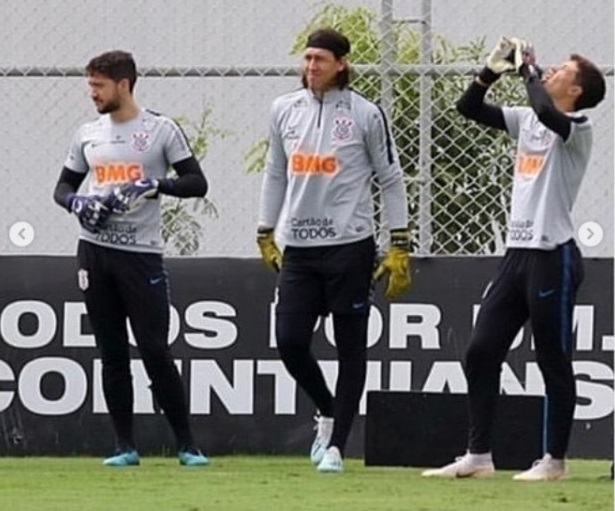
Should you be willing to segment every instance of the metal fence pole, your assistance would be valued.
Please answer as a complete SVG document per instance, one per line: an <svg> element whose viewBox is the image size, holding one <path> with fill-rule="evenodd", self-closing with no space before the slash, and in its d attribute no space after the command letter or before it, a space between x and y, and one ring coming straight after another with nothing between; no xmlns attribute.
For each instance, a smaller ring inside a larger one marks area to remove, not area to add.
<svg viewBox="0 0 615 511"><path fill-rule="evenodd" d="M393 78L391 71L395 64L395 52L393 26L393 0L382 0L381 5L381 18L380 22L381 44L381 58L380 62L381 76L381 92L380 103L382 108L389 119L392 119L393 93Z"/></svg>
<svg viewBox="0 0 615 511"><path fill-rule="evenodd" d="M427 255L431 252L432 238L432 229L431 206L432 201L431 182L431 137L432 115L431 109L432 83L432 77L428 74L421 74L419 80L419 110L420 114L419 125L418 183L419 187L418 212L418 245L417 254L422 255ZM420 65L428 65L432 64L432 34L431 30L432 20L432 9L431 0L422 0L421 4L420 43Z"/></svg>
<svg viewBox="0 0 615 511"><path fill-rule="evenodd" d="M394 79L391 72L395 65L395 46L393 26L393 0L382 0L381 5L380 33L381 41L380 61L379 65L380 69L381 90L379 103L385 114L392 124L393 115L394 93L393 95ZM386 222L386 218L382 214L381 203L376 216L376 220L378 227L377 238L378 246L382 249L388 246L390 242ZM381 195L379 193L378 196L381 202Z"/></svg>

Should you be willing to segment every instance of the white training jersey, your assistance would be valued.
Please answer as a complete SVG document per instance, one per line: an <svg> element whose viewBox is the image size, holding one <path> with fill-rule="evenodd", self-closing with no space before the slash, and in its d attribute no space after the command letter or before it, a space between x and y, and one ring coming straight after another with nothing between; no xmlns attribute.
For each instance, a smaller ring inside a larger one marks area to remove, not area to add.
<svg viewBox="0 0 615 511"><path fill-rule="evenodd" d="M543 125L531 107L503 107L503 113L509 135L518 140L513 182L511 211L509 219L506 245L512 248L533 248L550 250L574 237L574 229L571 216L571 211L579 190L581 182L587 168L592 146L592 124L586 117L578 114L569 114L573 119L568 139L564 141L560 136Z"/></svg>
<svg viewBox="0 0 615 511"><path fill-rule="evenodd" d="M277 239L284 245L303 247L340 245L361 240L374 235L374 210L371 178L375 174L381 187L388 229L406 229L408 222L407 205L402 172L395 147L382 110L372 102L350 89L327 91L321 101L307 88L278 97L273 103L270 121L269 145L265 175L263 183L259 219L259 226L275 227Z"/></svg>
<svg viewBox="0 0 615 511"><path fill-rule="evenodd" d="M188 158L193 154L184 134L176 122L167 117L142 109L137 117L127 122L115 123L107 113L95 121L82 125L75 134L64 166L75 172L88 174L84 183L85 195L106 195L117 185L143 178L163 179L170 165ZM145 200L141 207L123 214L112 214L104 229L95 235L82 228L80 238L99 245L128 251L162 253L164 248L161 230L160 198Z"/></svg>

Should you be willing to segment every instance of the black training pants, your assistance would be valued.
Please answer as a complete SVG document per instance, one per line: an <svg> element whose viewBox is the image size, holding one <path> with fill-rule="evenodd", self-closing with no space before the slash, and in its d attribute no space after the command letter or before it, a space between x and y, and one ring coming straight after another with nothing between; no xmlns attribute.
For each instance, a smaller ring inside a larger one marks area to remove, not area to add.
<svg viewBox="0 0 615 511"><path fill-rule="evenodd" d="M508 249L492 284L482 302L465 359L465 368L468 386L470 424L469 435L469 452L483 453L491 451L491 431L496 401L499 390L501 366L517 333L528 319L533 332L537 362L545 382L546 395L545 450L555 458L561 459L565 457L571 429L576 401L575 382L572 369L572 313L577 290L583 278L582 256L572 240L551 251L532 249Z"/></svg>
<svg viewBox="0 0 615 511"><path fill-rule="evenodd" d="M78 247L79 285L84 293L87 312L102 359L102 375L104 395L117 436L119 449L134 447L133 424L133 393L127 325L128 318L146 371L152 383L152 392L159 406L163 409L176 437L179 449L191 447L193 443L188 421L189 414L183 385L168 345L169 315L169 296L167 275L161 254L131 252L103 247L81 240Z"/></svg>
<svg viewBox="0 0 615 511"><path fill-rule="evenodd" d="M280 356L287 370L312 400L322 415L334 418L334 427L330 445L337 446L343 454L358 408L365 383L367 358L367 332L371 301L372 278L375 256L374 240L370 237L361 241L337 246L301 248L286 247L278 287L278 301L276 309L276 335ZM311 350L314 325L319 315L323 315L332 312L335 342L338 356L338 373L334 398L327 386L321 369Z"/></svg>

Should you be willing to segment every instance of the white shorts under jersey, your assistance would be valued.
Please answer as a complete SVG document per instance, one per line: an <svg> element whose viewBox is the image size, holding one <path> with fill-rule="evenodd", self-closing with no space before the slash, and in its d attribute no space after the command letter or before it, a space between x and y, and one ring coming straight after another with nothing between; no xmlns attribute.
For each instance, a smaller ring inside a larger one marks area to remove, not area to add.
<svg viewBox="0 0 615 511"><path fill-rule="evenodd" d="M276 228L276 236L283 245L304 247L338 245L362 240L374 234L372 190L371 178L375 174L381 187L388 229L405 229L408 223L407 208L403 178L396 151L382 110L373 103L350 89L327 91L322 101L306 88L279 97L272 105L267 163L262 190L259 225Z"/></svg>
<svg viewBox="0 0 615 511"><path fill-rule="evenodd" d="M75 134L64 166L75 172L88 174L83 185L87 195L105 195L119 184L143 178L164 178L169 166L193 155L184 134L177 124L169 118L143 109L136 118L123 123L114 123L107 114L94 121L82 125ZM82 228L80 238L96 244L128 251L162 253L164 247L161 232L160 198L148 200L139 208L123 215L113 214L106 226L99 234L93 234Z"/></svg>
<svg viewBox="0 0 615 511"><path fill-rule="evenodd" d="M587 168L592 146L592 124L586 117L576 114L575 121L571 123L571 133L565 142L559 135L545 127L538 119L534 111L528 107L504 107L503 112L509 134L518 140L516 160L514 170L511 211L509 220L506 245L512 248L533 248L550 250L574 237L574 229L571 216L571 211L583 177Z"/></svg>

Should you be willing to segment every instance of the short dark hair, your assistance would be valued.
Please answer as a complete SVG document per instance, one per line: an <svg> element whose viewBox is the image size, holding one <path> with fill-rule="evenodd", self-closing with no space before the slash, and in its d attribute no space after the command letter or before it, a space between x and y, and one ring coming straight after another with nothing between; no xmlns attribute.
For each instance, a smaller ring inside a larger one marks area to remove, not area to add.
<svg viewBox="0 0 615 511"><path fill-rule="evenodd" d="M351 50L351 44L347 37L340 32L330 27L325 27L313 31L308 37L306 44L306 48L314 47L331 51L337 60L344 58ZM336 75L336 85L339 89L343 89L349 87L351 79L351 70L348 63L345 68ZM307 81L304 74L302 77L302 84L304 88L307 87Z"/></svg>
<svg viewBox="0 0 615 511"><path fill-rule="evenodd" d="M131 93L137 80L136 63L131 53L119 50L112 50L104 53L91 59L86 67L86 73L89 75L96 73L101 74L117 82L123 79L128 79Z"/></svg>
<svg viewBox="0 0 615 511"><path fill-rule="evenodd" d="M569 58L577 64L578 70L576 84L582 87L582 93L576 100L574 106L575 110L579 110L594 107L604 99L606 91L605 79L603 74L596 65L584 57L578 54L572 54Z"/></svg>

